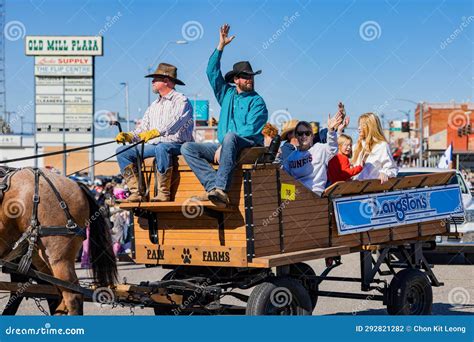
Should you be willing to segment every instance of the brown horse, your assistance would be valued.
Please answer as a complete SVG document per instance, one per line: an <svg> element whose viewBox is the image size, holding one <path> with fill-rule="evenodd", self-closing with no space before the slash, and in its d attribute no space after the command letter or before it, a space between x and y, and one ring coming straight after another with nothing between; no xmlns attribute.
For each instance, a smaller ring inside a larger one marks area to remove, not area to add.
<svg viewBox="0 0 474 342"><path fill-rule="evenodd" d="M46 176L50 179L68 207L71 215L79 227L91 226L89 236L92 270L94 281L100 286L113 285L117 278L117 271L116 262L112 249L110 230L101 210L86 186L81 186L66 177L60 176L46 170L42 170ZM35 178L30 169L22 169L13 174L10 180L10 187L5 193L1 201L0 220L0 259L7 257L16 243L30 224L33 207L33 201ZM78 284L78 280L75 270L75 259L82 245L83 237L78 235L70 235L64 236L54 235L52 236L41 236L38 240L32 260L32 265L36 270L53 276L67 282ZM66 226L66 217L51 187L44 178L40 176L39 189L40 200L38 210L38 220L42 227ZM59 314L79 315L83 314L83 296L67 289L58 287L61 297L61 301L54 313Z"/></svg>

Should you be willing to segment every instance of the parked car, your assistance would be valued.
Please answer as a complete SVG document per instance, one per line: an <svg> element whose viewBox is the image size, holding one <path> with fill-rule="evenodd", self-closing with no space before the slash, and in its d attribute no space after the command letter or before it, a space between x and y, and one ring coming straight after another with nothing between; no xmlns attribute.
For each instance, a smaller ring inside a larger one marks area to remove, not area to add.
<svg viewBox="0 0 474 342"><path fill-rule="evenodd" d="M466 181L460 172L456 170L456 177L452 179L452 184L459 184L461 191L464 208L465 212L465 216L457 216L450 218L450 231L454 234L451 236L437 236L435 241L436 243L436 247L432 252L437 253L462 254L468 263L474 264L474 200ZM447 169L431 168L401 168L399 171L398 176L407 176L432 173L441 172L445 172Z"/></svg>

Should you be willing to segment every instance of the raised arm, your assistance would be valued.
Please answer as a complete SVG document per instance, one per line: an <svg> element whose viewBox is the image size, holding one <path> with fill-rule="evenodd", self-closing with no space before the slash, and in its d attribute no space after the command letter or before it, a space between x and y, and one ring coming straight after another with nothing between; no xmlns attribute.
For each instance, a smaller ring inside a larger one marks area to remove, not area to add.
<svg viewBox="0 0 474 342"><path fill-rule="evenodd" d="M230 26L226 24L220 28L220 36L219 43L216 49L211 56L209 60L206 72L208 79L216 97L217 100L221 105L226 91L229 89L230 85L226 83L223 77L221 70L221 66L220 62L224 48L228 44L236 37L234 36L228 37Z"/></svg>

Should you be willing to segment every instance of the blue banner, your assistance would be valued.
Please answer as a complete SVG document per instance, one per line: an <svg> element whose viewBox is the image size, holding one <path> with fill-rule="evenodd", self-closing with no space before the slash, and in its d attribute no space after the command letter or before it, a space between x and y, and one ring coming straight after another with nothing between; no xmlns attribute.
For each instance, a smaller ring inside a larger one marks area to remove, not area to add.
<svg viewBox="0 0 474 342"><path fill-rule="evenodd" d="M161 316L129 317L120 316L58 317L43 316L27 317L1 317L0 322L0 341L5 342L38 341L80 341L95 342L174 341L199 342L226 341L250 342L309 341L380 341L385 342L398 341L454 341L458 342L473 341L474 316L329 316L297 317L255 317L235 316L165 317Z"/></svg>
<svg viewBox="0 0 474 342"><path fill-rule="evenodd" d="M195 120L202 121L207 121L209 118L209 101L207 100L193 100L192 102L195 116Z"/></svg>
<svg viewBox="0 0 474 342"><path fill-rule="evenodd" d="M362 195L350 197L342 197L333 200L335 211L338 231L341 235L391 227L395 227L414 223L448 218L452 216L460 216L464 215L464 210L459 186L455 184L451 185L414 189L392 192Z"/></svg>

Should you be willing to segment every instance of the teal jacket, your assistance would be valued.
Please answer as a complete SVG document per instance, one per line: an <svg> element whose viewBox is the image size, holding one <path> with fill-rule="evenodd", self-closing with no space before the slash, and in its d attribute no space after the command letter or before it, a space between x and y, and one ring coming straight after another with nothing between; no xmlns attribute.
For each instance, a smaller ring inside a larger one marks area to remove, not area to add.
<svg viewBox="0 0 474 342"><path fill-rule="evenodd" d="M263 140L262 130L268 119L268 112L264 101L261 96L254 91L248 92L237 93L236 87L225 82L220 69L220 60L223 52L216 49L211 56L208 63L207 72L208 78L217 100L221 107L217 130L219 143L222 143L224 137L227 132L236 132L239 136L253 140L257 145L263 145Z"/></svg>

